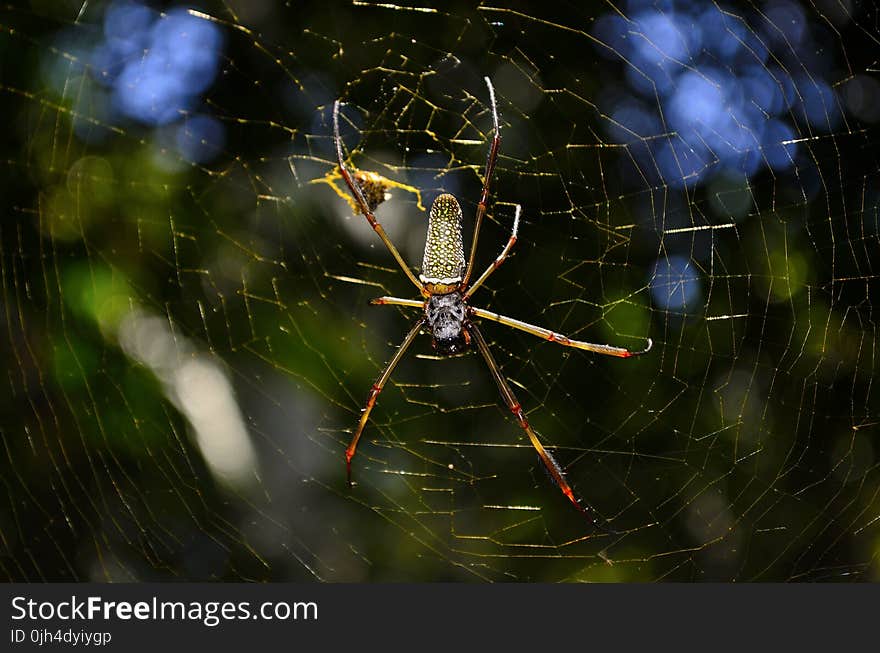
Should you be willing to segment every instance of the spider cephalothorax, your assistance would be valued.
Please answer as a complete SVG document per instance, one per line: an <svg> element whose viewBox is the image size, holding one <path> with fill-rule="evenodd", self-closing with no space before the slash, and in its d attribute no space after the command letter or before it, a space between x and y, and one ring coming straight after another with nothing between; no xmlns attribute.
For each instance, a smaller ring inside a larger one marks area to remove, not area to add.
<svg viewBox="0 0 880 653"><path fill-rule="evenodd" d="M439 353L449 355L457 353L466 348L469 342L465 325L467 314L466 306L460 293L456 291L447 294L439 295L431 295L425 305L426 321L431 333L433 346Z"/></svg>
<svg viewBox="0 0 880 653"><path fill-rule="evenodd" d="M426 325L430 331L435 349L442 354L456 354L473 342L484 359L508 408L515 417L556 484L568 499L581 511L588 514L574 494L562 469L541 443L528 421L522 408L496 362L487 343L473 318L491 320L565 346L617 357L628 357L645 353L651 348L651 340L642 351L630 351L624 348L575 340L558 333L507 316L468 305L472 295L503 262L516 241L521 208L516 204L511 235L502 251L482 274L472 282L480 226L487 209L489 190L501 140L494 91L490 80L485 78L489 93L494 132L487 160L482 192L477 207L469 259L465 262L462 241L462 212L457 199L448 193L438 196L431 208L422 269L418 280L372 212L386 196L362 181L372 179L363 172L353 178L345 166L339 130L339 100L333 106L334 138L339 169L361 212L386 246L410 281L419 289L422 300L387 297L374 298L371 303L422 309L424 315L413 326L373 386L354 435L345 453L349 483L351 479L351 460L377 398L403 355Z"/></svg>

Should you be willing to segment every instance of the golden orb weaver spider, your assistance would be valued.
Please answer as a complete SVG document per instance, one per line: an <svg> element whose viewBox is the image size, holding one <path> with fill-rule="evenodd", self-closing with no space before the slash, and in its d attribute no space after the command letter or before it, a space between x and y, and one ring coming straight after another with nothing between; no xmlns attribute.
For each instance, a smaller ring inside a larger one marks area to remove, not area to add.
<svg viewBox="0 0 880 653"><path fill-rule="evenodd" d="M347 479L351 486L351 461L377 398L397 365L422 328L427 326L431 333L433 347L443 355L455 354L474 343L484 359L509 410L513 413L555 483L574 506L595 523L594 519L574 494L561 467L541 443L529 423L519 402L504 377L474 319L479 318L494 321L562 345L606 355L624 358L648 353L652 345L650 337L644 350L632 351L623 348L574 340L556 332L509 317L469 305L472 295L506 259L517 239L521 207L516 205L511 236L501 252L482 274L471 284L481 223L486 212L489 192L501 140L494 89L490 80L486 77L492 115L494 134L488 154L481 196L477 207L469 260L465 263L462 239L462 211L455 197L449 194L438 195L431 207L421 274L417 279L372 212L379 202L371 202L345 166L339 129L339 99L333 105L333 124L335 147L339 169L361 212L424 299L418 300L384 296L371 300L372 305L390 305L420 309L425 313L415 323L372 387L353 437L345 452Z"/></svg>

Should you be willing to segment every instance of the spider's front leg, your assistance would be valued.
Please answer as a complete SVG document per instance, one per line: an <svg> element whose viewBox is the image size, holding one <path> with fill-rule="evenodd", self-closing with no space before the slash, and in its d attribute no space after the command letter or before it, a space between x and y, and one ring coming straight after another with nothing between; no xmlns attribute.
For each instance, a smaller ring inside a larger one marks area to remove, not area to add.
<svg viewBox="0 0 880 653"><path fill-rule="evenodd" d="M371 299L369 303L372 305L392 305L403 306L413 308L420 308L424 309L425 305L425 301L407 299L387 296Z"/></svg>
<svg viewBox="0 0 880 653"><path fill-rule="evenodd" d="M487 158L483 186L475 218L470 254L462 283L462 288L467 288L472 275L476 257L477 247L482 221L487 209L489 192L500 147L501 135L494 89L489 77L485 77L484 80L488 88L494 132Z"/></svg>
<svg viewBox="0 0 880 653"><path fill-rule="evenodd" d="M510 251L517 241L519 223L521 211L521 206L516 204L515 211L515 215L512 230L508 240L501 252L477 280L467 288L463 296L464 301L468 301L474 293L505 260L508 256Z"/></svg>
<svg viewBox="0 0 880 653"><path fill-rule="evenodd" d="M355 454L358 443L378 397L391 375L393 371L423 326L423 320L419 320L412 328L372 387L366 404L363 410L355 433L345 453L347 480L350 487L351 484L351 461Z"/></svg>
<svg viewBox="0 0 880 653"><path fill-rule="evenodd" d="M361 187L352 177L345 165L342 147L342 142L339 132L339 115L340 101L336 100L333 106L333 118L334 140L338 166L341 175L352 195L362 214L393 256L410 281L423 293L425 288L417 279L373 213Z"/></svg>

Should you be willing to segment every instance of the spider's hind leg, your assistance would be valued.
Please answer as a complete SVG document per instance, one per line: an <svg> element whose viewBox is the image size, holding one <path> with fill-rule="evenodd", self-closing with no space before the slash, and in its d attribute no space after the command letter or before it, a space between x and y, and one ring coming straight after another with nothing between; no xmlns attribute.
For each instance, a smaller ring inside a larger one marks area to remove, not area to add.
<svg viewBox="0 0 880 653"><path fill-rule="evenodd" d="M484 338L476 325L472 324L467 327L473 339L484 358L507 406L517 419L544 464L547 471L552 479L562 492L577 509L586 516L591 523L603 530L607 530L581 502L576 496L569 484L561 467L540 442L525 416L522 407L501 372Z"/></svg>
<svg viewBox="0 0 880 653"><path fill-rule="evenodd" d="M363 410L355 433L345 452L346 467L348 484L351 485L351 461L355 454L358 443L378 397L391 375L393 371L423 326L423 320L419 320L410 331L372 387L366 404Z"/></svg>

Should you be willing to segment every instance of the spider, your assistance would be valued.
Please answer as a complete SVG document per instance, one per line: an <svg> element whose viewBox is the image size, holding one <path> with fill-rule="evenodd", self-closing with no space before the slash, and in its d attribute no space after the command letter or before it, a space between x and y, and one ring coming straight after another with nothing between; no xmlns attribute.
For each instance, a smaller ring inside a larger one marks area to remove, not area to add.
<svg viewBox="0 0 880 653"><path fill-rule="evenodd" d="M475 320L486 319L517 329L558 344L600 354L624 358L648 353L653 343L649 338L644 350L634 351L605 344L596 344L575 340L550 330L471 305L470 300L474 293L507 258L517 239L521 207L516 205L511 235L501 252L479 277L471 282L481 223L486 212L490 188L501 140L494 88L486 76L494 133L488 154L481 195L477 206L469 259L465 263L462 234L462 209L452 194L439 195L431 206L421 274L416 277L373 213L376 203L369 201L357 172L354 177L345 166L339 128L339 99L333 105L333 124L335 147L339 169L361 213L381 239L402 270L420 293L422 300L384 296L371 300L370 304L420 309L422 313L373 385L352 439L345 452L347 479L351 486L351 461L375 403L396 366L421 330L426 327L431 334L433 347L441 355L456 354L474 344L484 359L508 408L516 418L556 485L575 507L594 521L571 488L561 467L541 443L528 421L521 405L500 370Z"/></svg>

